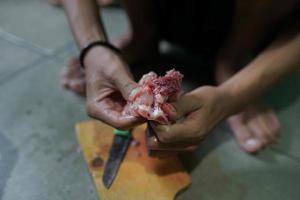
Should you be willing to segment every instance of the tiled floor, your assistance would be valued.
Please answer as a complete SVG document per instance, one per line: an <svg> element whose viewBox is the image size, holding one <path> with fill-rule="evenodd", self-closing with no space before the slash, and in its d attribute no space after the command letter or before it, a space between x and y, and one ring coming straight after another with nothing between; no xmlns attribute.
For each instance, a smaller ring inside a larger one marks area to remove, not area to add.
<svg viewBox="0 0 300 200"><path fill-rule="evenodd" d="M87 118L84 109L84 100L60 88L58 81L59 72L68 57L77 53L62 9L50 7L44 0L5 0L0 2L0 123L0 199L7 200L26 200L97 199L96 195L82 156L77 151L78 146L74 133L74 124ZM180 194L177 199L192 200L200 199L209 200L216 199L233 200L238 199L277 200L292 200L300 198L300 135L298 130L300 115L300 71L284 80L266 94L266 98L276 109L283 127L281 140L278 144L256 156L251 156L239 150L227 127L223 124L206 140L194 154L186 154L181 157L192 176L193 182L190 188ZM105 23L111 38L115 38L126 30L127 24L124 12L117 9L105 9L103 13Z"/></svg>

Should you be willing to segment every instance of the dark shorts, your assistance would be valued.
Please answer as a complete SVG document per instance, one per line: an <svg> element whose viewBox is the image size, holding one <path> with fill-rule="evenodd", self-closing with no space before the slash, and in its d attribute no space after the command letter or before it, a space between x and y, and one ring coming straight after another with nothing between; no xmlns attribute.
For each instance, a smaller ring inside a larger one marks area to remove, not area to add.
<svg viewBox="0 0 300 200"><path fill-rule="evenodd" d="M206 54L214 54L223 42L231 27L235 8L235 0L161 0L157 0L158 14L158 21L160 28L160 32L163 38L164 39L187 48L189 50L195 52L200 52Z"/></svg>

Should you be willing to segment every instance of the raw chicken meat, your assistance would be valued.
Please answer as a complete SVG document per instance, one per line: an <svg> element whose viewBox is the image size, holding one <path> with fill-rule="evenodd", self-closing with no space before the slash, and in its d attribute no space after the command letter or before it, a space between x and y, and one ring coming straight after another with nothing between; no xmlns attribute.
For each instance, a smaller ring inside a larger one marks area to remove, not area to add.
<svg viewBox="0 0 300 200"><path fill-rule="evenodd" d="M179 71L173 70L167 71L165 76L158 76L155 72L150 72L142 77L139 82L139 87L134 90L131 94L127 103L124 110L124 114L143 117L149 120L157 121L162 124L169 124L171 121L168 115L173 108L168 102L169 100L176 101L181 91L181 84L183 76Z"/></svg>

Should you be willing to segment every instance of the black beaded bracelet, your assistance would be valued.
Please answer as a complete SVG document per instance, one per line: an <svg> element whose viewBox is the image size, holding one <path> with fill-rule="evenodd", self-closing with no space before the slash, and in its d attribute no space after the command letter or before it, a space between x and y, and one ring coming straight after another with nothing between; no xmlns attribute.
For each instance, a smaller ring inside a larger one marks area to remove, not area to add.
<svg viewBox="0 0 300 200"><path fill-rule="evenodd" d="M84 63L84 59L89 50L96 46L103 46L107 48L112 50L117 53L119 54L122 52L117 48L115 47L111 44L107 42L98 40L99 41L95 41L90 43L85 47L81 50L79 57L79 61L81 65L82 68L85 68Z"/></svg>

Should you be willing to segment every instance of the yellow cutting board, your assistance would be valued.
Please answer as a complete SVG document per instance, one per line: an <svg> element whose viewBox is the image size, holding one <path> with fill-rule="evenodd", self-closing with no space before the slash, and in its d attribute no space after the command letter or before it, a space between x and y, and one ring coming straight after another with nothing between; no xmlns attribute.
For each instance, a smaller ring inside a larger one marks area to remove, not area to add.
<svg viewBox="0 0 300 200"><path fill-rule="evenodd" d="M77 136L85 159L99 196L101 200L173 200L178 192L188 186L191 182L190 177L183 167L177 157L172 157L160 159L158 158L149 157L145 146L144 133L146 125L137 126L133 131L133 138L138 141L139 145L132 143L129 148L116 177L110 189L106 189L102 182L102 177L105 164L108 158L108 154L113 137L113 128L98 121L92 120L77 124L76 127Z"/></svg>

